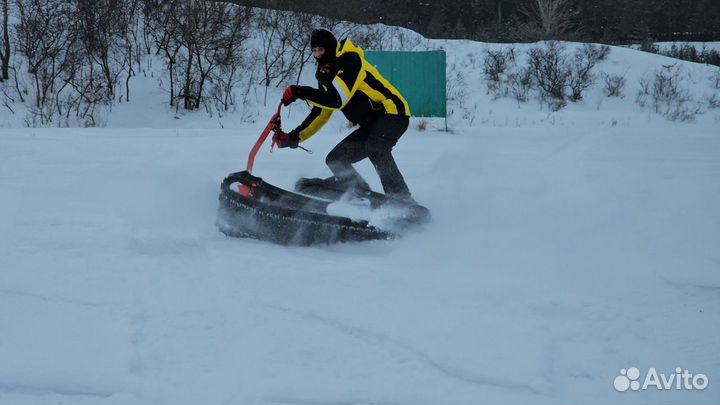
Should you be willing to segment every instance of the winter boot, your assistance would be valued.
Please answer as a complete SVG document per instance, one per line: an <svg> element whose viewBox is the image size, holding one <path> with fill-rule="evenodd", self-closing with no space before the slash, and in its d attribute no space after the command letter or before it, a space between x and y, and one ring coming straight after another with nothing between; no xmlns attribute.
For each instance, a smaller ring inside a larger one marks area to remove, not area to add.
<svg viewBox="0 0 720 405"><path fill-rule="evenodd" d="M412 196L409 191L405 191L407 192L391 193L385 195L390 199L399 202L406 205L419 205L415 199Z"/></svg>
<svg viewBox="0 0 720 405"><path fill-rule="evenodd" d="M323 179L318 178L305 180L305 184L317 186L333 190L345 192L363 192L370 191L370 187L364 180L360 179L341 180L333 176Z"/></svg>

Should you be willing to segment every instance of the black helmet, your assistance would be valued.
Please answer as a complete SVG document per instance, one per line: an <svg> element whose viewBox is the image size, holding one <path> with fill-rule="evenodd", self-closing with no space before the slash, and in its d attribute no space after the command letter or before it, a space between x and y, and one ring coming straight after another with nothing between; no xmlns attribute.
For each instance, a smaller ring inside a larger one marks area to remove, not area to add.
<svg viewBox="0 0 720 405"><path fill-rule="evenodd" d="M320 65L323 65L334 60L338 42L334 35L330 32L324 29L314 29L311 35L311 49L318 47L322 47L325 49L325 53L322 58L318 61Z"/></svg>

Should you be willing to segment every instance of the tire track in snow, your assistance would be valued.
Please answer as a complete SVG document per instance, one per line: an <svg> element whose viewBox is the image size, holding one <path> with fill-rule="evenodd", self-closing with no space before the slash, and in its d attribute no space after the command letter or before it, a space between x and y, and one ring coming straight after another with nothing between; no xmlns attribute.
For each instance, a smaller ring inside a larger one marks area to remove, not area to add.
<svg viewBox="0 0 720 405"><path fill-rule="evenodd" d="M352 325L333 318L315 313L293 310L282 306L265 304L264 307L274 311L284 313L308 321L317 323L358 340L368 345L384 345L398 352L402 352L419 361L438 373L457 381L474 385L489 386L510 390L542 395L547 394L528 385L509 380L486 375L479 375L448 364L444 364L422 351L405 342L396 339L387 335Z"/></svg>

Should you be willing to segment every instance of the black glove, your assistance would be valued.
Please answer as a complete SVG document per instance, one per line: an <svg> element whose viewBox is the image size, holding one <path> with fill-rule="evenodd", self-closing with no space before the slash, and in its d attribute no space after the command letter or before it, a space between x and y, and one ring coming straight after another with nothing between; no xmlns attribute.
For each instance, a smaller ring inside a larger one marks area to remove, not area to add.
<svg viewBox="0 0 720 405"><path fill-rule="evenodd" d="M276 135L274 140L278 147L281 148L289 147L294 149L298 147L300 141L299 134L297 131L294 130L289 133L284 133L286 132L281 131Z"/></svg>

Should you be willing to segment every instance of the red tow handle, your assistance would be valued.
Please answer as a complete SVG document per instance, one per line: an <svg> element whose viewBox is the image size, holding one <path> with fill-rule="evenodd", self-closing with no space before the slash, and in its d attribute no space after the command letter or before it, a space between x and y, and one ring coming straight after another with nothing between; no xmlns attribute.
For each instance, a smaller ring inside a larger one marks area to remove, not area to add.
<svg viewBox="0 0 720 405"><path fill-rule="evenodd" d="M281 129L281 121L280 114L282 106L282 101L278 106L277 111L272 117L252 149L249 155L246 171L252 172L254 164L255 157L263 143L264 143L268 136L271 131L277 134ZM275 136L273 136L272 144L271 149L275 144Z"/></svg>
<svg viewBox="0 0 720 405"><path fill-rule="evenodd" d="M255 157L262 145L264 143L271 131L274 132L271 148L271 152L276 142L276 136L281 130L281 121L280 114L283 103L280 101L276 113L271 118L250 152L246 169L250 174L253 169ZM239 194L246 196L252 195L253 187L241 184L238 189Z"/></svg>

